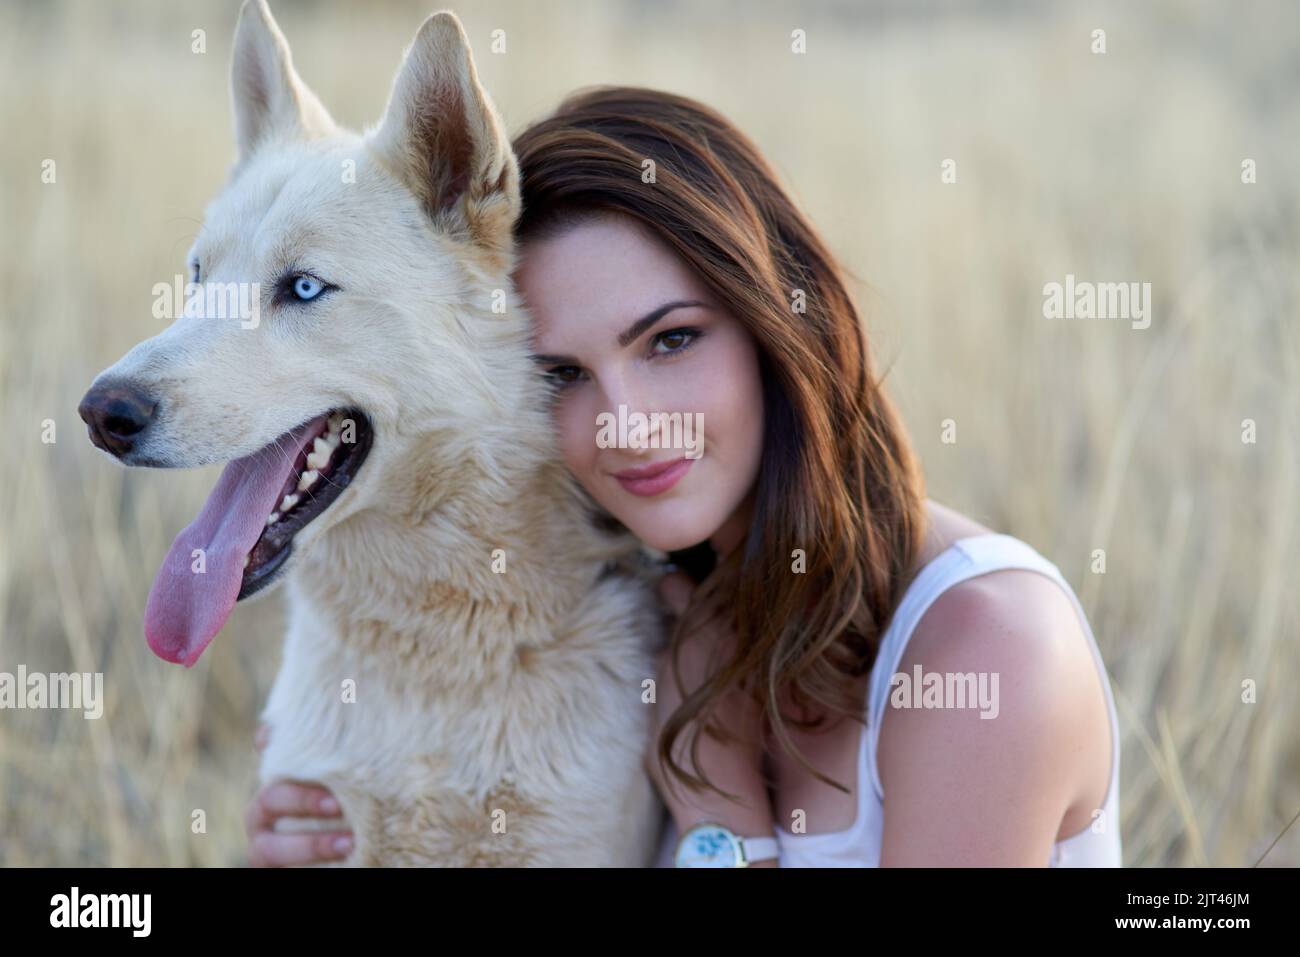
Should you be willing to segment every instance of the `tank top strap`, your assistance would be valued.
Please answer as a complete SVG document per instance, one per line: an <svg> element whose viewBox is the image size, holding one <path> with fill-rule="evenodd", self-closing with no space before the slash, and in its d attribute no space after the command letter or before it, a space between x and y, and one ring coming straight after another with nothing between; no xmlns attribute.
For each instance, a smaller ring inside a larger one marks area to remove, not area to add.
<svg viewBox="0 0 1300 957"><path fill-rule="evenodd" d="M1021 569L1038 571L1059 582L1074 601L1081 617L1082 612L1072 590L1057 567L1027 543L1011 535L999 533L988 533L956 540L921 569L902 597L882 638L870 676L868 694L867 763L873 787L881 801L884 797L876 757L881 724L893 677L897 672L909 639L923 615L937 598L949 588L968 579L993 571L1008 569ZM1089 638L1099 665L1100 658L1089 631ZM1107 682L1108 705L1114 715L1114 705L1109 700L1109 687Z"/></svg>

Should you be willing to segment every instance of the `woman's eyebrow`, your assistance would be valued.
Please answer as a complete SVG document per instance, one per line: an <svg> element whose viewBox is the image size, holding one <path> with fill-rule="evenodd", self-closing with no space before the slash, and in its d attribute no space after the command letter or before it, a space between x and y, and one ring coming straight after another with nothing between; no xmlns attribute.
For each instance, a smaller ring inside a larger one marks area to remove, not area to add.
<svg viewBox="0 0 1300 957"><path fill-rule="evenodd" d="M637 339L642 333L666 314L678 308L695 307L708 307L707 303L696 300L677 300L663 304L636 321L618 336L618 343L620 347L625 347Z"/></svg>

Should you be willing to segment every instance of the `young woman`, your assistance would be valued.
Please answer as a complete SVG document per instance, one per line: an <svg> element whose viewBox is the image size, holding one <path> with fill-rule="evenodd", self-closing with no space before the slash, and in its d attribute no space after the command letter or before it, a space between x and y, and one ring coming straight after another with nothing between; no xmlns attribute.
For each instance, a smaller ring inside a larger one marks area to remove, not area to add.
<svg viewBox="0 0 1300 957"><path fill-rule="evenodd" d="M749 140L713 110L683 97L637 88L597 88L576 94L516 139L524 199L517 284L534 318L538 368L555 383L554 419L565 462L596 504L679 567L664 576L660 594L679 617L671 646L660 659L655 728L645 762L672 816L658 863L671 866L679 834L706 821L743 838L775 837L780 856L751 866L1117 866L1120 862L1118 721L1105 669L1084 613L1059 570L1031 547L930 500L902 424L875 374L860 321L835 260ZM337 814L328 793L310 784L282 783L265 787L252 801L247 819L253 864L304 864L346 855L348 834L276 834L273 822L284 814ZM703 453L693 454L671 435L643 433L637 443L598 441L600 415L670 413L703 426Z"/></svg>

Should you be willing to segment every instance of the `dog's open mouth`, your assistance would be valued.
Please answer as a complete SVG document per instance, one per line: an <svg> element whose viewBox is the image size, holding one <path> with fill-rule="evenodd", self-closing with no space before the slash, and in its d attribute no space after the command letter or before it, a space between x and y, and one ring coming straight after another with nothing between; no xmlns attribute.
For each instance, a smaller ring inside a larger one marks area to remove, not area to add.
<svg viewBox="0 0 1300 957"><path fill-rule="evenodd" d="M229 462L199 516L176 537L151 590L145 615L145 633L151 648L163 659L191 666L225 622L237 601L251 596L274 582L290 554L295 535L329 508L352 481L370 449L373 435L368 418L359 409L333 409L300 425L251 455Z"/></svg>
<svg viewBox="0 0 1300 957"><path fill-rule="evenodd" d="M236 600L251 596L271 582L289 554L294 535L327 509L349 483L370 448L370 427L358 410L340 411L322 416L308 424L307 441L298 452L259 537L245 558L241 587Z"/></svg>

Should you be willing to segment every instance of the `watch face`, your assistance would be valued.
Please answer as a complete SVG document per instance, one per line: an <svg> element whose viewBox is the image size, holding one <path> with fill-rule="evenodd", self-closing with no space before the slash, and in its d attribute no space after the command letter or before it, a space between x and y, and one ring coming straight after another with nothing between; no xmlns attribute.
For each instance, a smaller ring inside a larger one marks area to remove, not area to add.
<svg viewBox="0 0 1300 957"><path fill-rule="evenodd" d="M733 868L738 866L740 862L739 847L734 837L727 829L717 825L697 825L689 830L683 837L675 860L678 867L714 867Z"/></svg>

